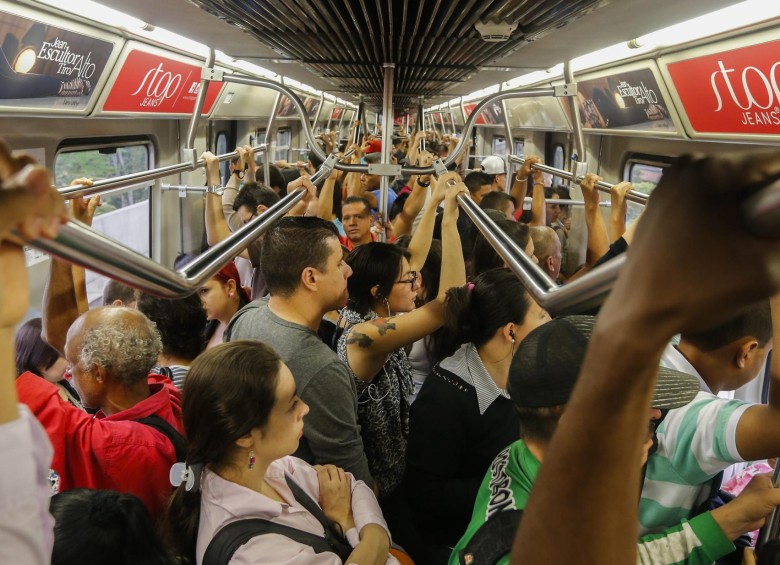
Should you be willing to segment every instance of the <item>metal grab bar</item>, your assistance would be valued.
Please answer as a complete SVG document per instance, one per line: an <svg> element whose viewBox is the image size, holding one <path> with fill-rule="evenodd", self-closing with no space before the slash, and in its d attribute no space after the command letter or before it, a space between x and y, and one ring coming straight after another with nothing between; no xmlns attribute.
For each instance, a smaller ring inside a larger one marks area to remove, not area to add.
<svg viewBox="0 0 780 565"><path fill-rule="evenodd" d="M579 183L586 177L574 175L570 172L541 164L533 164L531 168L567 179L575 183ZM631 189L626 195L626 199L641 205L647 205L648 195ZM609 193L614 185L603 181L598 181L594 185L598 190ZM526 159L518 156L510 155L509 158L512 163L524 164Z"/></svg>
<svg viewBox="0 0 780 565"><path fill-rule="evenodd" d="M60 259L79 265L163 298L180 298L195 292L203 283L215 274L303 198L305 191L296 191L287 195L261 215L225 239L194 259L180 270L176 271L167 268L77 221L70 221L61 227L58 237L52 240L42 239L26 242L30 245ZM316 185L325 180L330 174L336 161L336 155L330 155L319 170L309 180Z"/></svg>
<svg viewBox="0 0 780 565"><path fill-rule="evenodd" d="M584 206L585 204L584 200L562 199L545 199L545 204L557 204L562 206L567 205L580 206ZM607 201L600 201L598 206L605 207L610 207L612 206L611 202ZM533 197L524 197L524 204L529 204L533 202Z"/></svg>
<svg viewBox="0 0 780 565"><path fill-rule="evenodd" d="M193 170L199 167L205 167L205 159L198 159L194 166L189 162L166 166L150 170L97 181L91 186L78 185L62 187L57 189L62 196L67 199L103 192L165 177L174 174ZM238 151L228 153L216 156L219 161L229 160L238 157ZM266 152L266 143L253 148L253 153Z"/></svg>
<svg viewBox="0 0 780 565"><path fill-rule="evenodd" d="M564 286L558 286L515 242L511 240L473 200L463 195L457 197L460 206L503 260L518 278L529 293L538 304L553 315L563 315L587 311L600 304L608 294L625 260L625 256L619 256L575 281Z"/></svg>

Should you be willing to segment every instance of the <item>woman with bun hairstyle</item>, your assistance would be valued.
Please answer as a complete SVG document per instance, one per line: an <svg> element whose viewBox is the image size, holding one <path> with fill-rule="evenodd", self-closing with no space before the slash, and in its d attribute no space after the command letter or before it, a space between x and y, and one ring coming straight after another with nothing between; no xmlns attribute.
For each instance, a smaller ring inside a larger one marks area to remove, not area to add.
<svg viewBox="0 0 780 565"><path fill-rule="evenodd" d="M216 346L199 355L188 374L183 404L183 420L188 447L185 463L173 465L171 481L177 485L168 508L168 535L180 555L192 565L201 565L210 543L225 526L242 519L261 519L323 538L325 534L324 522L337 532L349 554L346 562L358 564L397 563L388 553L390 542L389 533L372 490L350 474L332 465L314 467L291 455L298 447L308 407L297 395L296 384L290 371L271 348L255 341L238 340ZM331 551L317 553L314 548L285 534L275 531L253 536L233 553L229 563L263 563L307 565L341 565L343 559ZM306 506L317 503L324 514L321 522Z"/></svg>
<svg viewBox="0 0 780 565"><path fill-rule="evenodd" d="M443 547L454 545L467 527L478 489L490 464L498 453L513 441L519 430L518 419L506 389L510 364L519 344L531 330L550 320L549 315L534 302L515 275L504 267L483 272L466 286L450 289L445 300L445 329L461 345L458 350L435 366L423 385L411 412L405 483L418 527L424 538Z"/></svg>
<svg viewBox="0 0 780 565"><path fill-rule="evenodd" d="M200 299L209 321L206 327L207 349L223 342L223 334L231 318L237 311L250 302L249 296L242 286L237 268L234 262L230 262L200 288L198 292Z"/></svg>

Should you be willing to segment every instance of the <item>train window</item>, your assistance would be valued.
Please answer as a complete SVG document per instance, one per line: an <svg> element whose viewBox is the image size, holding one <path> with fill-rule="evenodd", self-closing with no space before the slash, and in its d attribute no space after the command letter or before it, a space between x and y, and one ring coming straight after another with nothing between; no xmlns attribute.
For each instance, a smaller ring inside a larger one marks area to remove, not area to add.
<svg viewBox="0 0 780 565"><path fill-rule="evenodd" d="M291 137L291 130L287 129L277 131L276 140L276 160L290 161Z"/></svg>
<svg viewBox="0 0 780 565"><path fill-rule="evenodd" d="M80 176L99 180L148 170L154 167L153 147L147 142L96 147L66 147L57 152L54 162L54 172L57 186L63 186ZM151 183L147 182L102 194L102 206L97 209L93 224L93 228L149 258L151 246L150 223L150 203ZM90 304L100 304L103 287L109 279L99 274L86 271L87 294Z"/></svg>
<svg viewBox="0 0 780 565"><path fill-rule="evenodd" d="M515 140L515 150L514 155L519 156L523 155L524 151L524 140Z"/></svg>
<svg viewBox="0 0 780 565"><path fill-rule="evenodd" d="M564 148L562 144L559 143L554 145L554 148L552 162L552 166L559 169L568 169L565 166L565 152Z"/></svg>
<svg viewBox="0 0 780 565"><path fill-rule="evenodd" d="M663 175L664 170L670 163L668 160L651 156L637 155L633 155L627 161L624 170L624 179L632 183L633 189L646 194L650 194L660 181ZM629 224L635 220L642 211L642 207L629 201L627 223Z"/></svg>
<svg viewBox="0 0 780 565"><path fill-rule="evenodd" d="M217 134L216 141L216 154L218 155L228 153L228 135L226 131L222 131ZM226 160L220 162L220 176L221 176L223 185L226 184L230 177L230 162Z"/></svg>
<svg viewBox="0 0 780 565"><path fill-rule="evenodd" d="M492 141L491 155L498 155L502 156L507 154L507 146L505 137L500 136L493 136Z"/></svg>

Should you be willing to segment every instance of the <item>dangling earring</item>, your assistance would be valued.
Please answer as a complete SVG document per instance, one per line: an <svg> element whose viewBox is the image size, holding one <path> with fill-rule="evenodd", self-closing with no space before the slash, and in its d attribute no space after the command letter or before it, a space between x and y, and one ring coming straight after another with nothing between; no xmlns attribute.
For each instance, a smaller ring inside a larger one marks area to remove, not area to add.
<svg viewBox="0 0 780 565"><path fill-rule="evenodd" d="M253 450L250 450L249 455L249 461L248 466L249 470L253 470L256 460L255 455Z"/></svg>
<svg viewBox="0 0 780 565"><path fill-rule="evenodd" d="M388 317L392 317L392 313L389 307L389 303L387 298L385 298L384 301L386 308L386 309L388 313Z"/></svg>

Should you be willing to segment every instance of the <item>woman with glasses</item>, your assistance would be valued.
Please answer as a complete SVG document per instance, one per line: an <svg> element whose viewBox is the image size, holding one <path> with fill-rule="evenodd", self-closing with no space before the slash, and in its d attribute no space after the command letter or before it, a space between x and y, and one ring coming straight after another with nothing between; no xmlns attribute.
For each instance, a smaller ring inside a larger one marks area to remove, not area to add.
<svg viewBox="0 0 780 565"><path fill-rule="evenodd" d="M380 504L394 534L405 547L402 531L408 521L398 504L404 500L397 489L403 476L408 430L409 406L407 398L413 389L410 365L404 348L439 328L444 320L443 303L447 289L465 284L465 268L456 223L458 215L457 194L469 193L456 173L448 173L440 178L408 250L389 244L376 242L363 245L352 251L347 260L353 272L348 280L349 302L342 315L347 324L337 346L338 355L347 365L356 382L358 397L358 416L369 466L378 488ZM415 308L419 284L419 270L424 263L430 246L437 207L441 201L445 202L442 226L442 264L438 297L419 308Z"/></svg>

